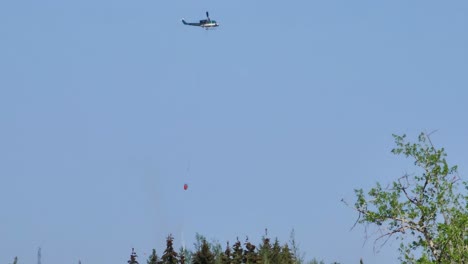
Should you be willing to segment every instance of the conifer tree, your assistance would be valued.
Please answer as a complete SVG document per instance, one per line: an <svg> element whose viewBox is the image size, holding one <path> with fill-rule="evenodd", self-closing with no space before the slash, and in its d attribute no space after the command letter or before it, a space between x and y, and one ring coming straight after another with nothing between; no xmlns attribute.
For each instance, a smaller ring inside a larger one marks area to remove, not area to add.
<svg viewBox="0 0 468 264"><path fill-rule="evenodd" d="M191 262L192 256L192 252L183 247L181 247L179 251L179 255L180 263L183 264L185 263L190 264Z"/></svg>
<svg viewBox="0 0 468 264"><path fill-rule="evenodd" d="M195 241L194 246L195 252L200 251L203 243L203 241L207 241L206 237L198 233L196 233L195 236Z"/></svg>
<svg viewBox="0 0 468 264"><path fill-rule="evenodd" d="M158 257L156 253L156 250L154 249L152 249L152 253L149 257L147 261L147 264L158 264Z"/></svg>
<svg viewBox="0 0 468 264"><path fill-rule="evenodd" d="M178 263L182 264L185 264L185 255L184 254L180 254L180 262Z"/></svg>
<svg viewBox="0 0 468 264"><path fill-rule="evenodd" d="M222 264L222 255L223 253L221 244L217 241L212 241L214 242L210 243L209 242L210 248L214 256L214 258L215 264Z"/></svg>
<svg viewBox="0 0 468 264"><path fill-rule="evenodd" d="M294 256L289 247L288 244L286 244L281 248L280 259L280 263L283 264L295 264L295 260Z"/></svg>
<svg viewBox="0 0 468 264"><path fill-rule="evenodd" d="M324 264L326 263L322 260L319 261L315 258L314 258L310 261L306 263L311 264Z"/></svg>
<svg viewBox="0 0 468 264"><path fill-rule="evenodd" d="M231 250L229 244L229 242L227 242L226 250L221 254L221 263L224 264L231 264Z"/></svg>
<svg viewBox="0 0 468 264"><path fill-rule="evenodd" d="M275 238L275 242L273 243L271 255L270 261L271 260L270 264L282 264L281 261L280 257L281 253L281 247L278 238Z"/></svg>
<svg viewBox="0 0 468 264"><path fill-rule="evenodd" d="M160 258L162 258L162 264L178 264L179 261L177 252L174 251L173 244L173 238L171 234L167 237L166 242L166 250L164 251L164 255Z"/></svg>
<svg viewBox="0 0 468 264"><path fill-rule="evenodd" d="M292 254L294 261L294 263L299 264L305 263L304 262L304 254L300 252L298 243L296 242L295 235L295 231L293 228L290 234L290 242L292 249L291 247L290 251Z"/></svg>
<svg viewBox="0 0 468 264"><path fill-rule="evenodd" d="M186 249L188 248L182 247L179 250L179 256L181 264L182 262L182 255L184 258L184 262L188 264L192 263L192 259L193 253L189 250Z"/></svg>
<svg viewBox="0 0 468 264"><path fill-rule="evenodd" d="M258 254L262 259L262 263L265 264L271 264L272 254L272 247L270 242L270 238L268 238L267 229L265 229L265 234L262 238L262 244L259 245L258 250Z"/></svg>
<svg viewBox="0 0 468 264"><path fill-rule="evenodd" d="M201 248L196 252L195 253L192 262L192 264L215 264L214 254L211 252L210 247L206 240L203 240L201 246Z"/></svg>
<svg viewBox="0 0 468 264"><path fill-rule="evenodd" d="M256 246L249 242L247 237L245 244L244 259L244 263L248 264L252 264L261 263L261 259L257 253L256 250Z"/></svg>
<svg viewBox="0 0 468 264"><path fill-rule="evenodd" d="M234 264L242 264L243 262L243 250L241 242L237 239L236 243L233 246L232 259L231 263Z"/></svg>
<svg viewBox="0 0 468 264"><path fill-rule="evenodd" d="M137 256L136 251L135 253L134 248L132 248L132 252L130 256L130 260L126 261L130 264L138 264L138 261L136 260Z"/></svg>

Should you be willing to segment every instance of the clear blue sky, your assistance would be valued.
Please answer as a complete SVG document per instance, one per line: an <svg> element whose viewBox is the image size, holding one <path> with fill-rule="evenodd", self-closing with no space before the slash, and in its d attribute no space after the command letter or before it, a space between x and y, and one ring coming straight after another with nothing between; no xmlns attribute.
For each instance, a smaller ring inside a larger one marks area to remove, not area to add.
<svg viewBox="0 0 468 264"><path fill-rule="evenodd" d="M207 1L104 0L100 1L17 0L0 2L0 263L10 263L16 255L22 263L36 263L37 248L42 246L43 264L77 263L80 258L83 264L126 263L132 247L136 247L141 263L154 246L161 254L168 233L174 234L177 248L181 245L182 233L188 246L192 244L196 232L223 243L248 236L257 244L266 227L284 243L294 227L298 243L308 259L315 258L356 264L362 256L366 263L396 263L397 243L389 244L378 253L374 253L372 239L365 244L363 228L350 229L357 215L339 201L343 198L353 203L353 188L372 186L376 181L387 182L414 169L410 162L390 154L393 143L391 133L407 133L412 140L420 132L438 130L433 136L434 144L446 147L451 162L460 166L460 175L466 179L468 132L468 3L464 1L370 1ZM182 25L179 19L201 20L206 10L222 25L214 32ZM185 181L190 185L188 192L181 189Z"/></svg>

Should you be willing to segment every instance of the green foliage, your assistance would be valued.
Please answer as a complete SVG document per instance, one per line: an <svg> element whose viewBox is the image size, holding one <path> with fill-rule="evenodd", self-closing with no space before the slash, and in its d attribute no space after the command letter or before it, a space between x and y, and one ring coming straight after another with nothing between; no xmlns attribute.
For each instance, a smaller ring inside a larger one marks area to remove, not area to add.
<svg viewBox="0 0 468 264"><path fill-rule="evenodd" d="M179 260L180 264L184 264L186 263L188 264L192 262L192 252L183 247L182 246L179 250Z"/></svg>
<svg viewBox="0 0 468 264"><path fill-rule="evenodd" d="M195 251L200 251L203 243L207 241L206 237L198 233L195 234L195 238L194 247Z"/></svg>
<svg viewBox="0 0 468 264"><path fill-rule="evenodd" d="M247 239L245 243L244 258L244 263L248 264L252 264L261 263L261 258L256 251L256 246L249 242L248 239Z"/></svg>
<svg viewBox="0 0 468 264"><path fill-rule="evenodd" d="M221 244L217 241L213 240L212 243L209 243L211 251L212 251L215 259L215 264L222 264L222 257L223 253Z"/></svg>
<svg viewBox="0 0 468 264"><path fill-rule="evenodd" d="M307 264L325 264L325 262L323 260L319 261L318 260L314 258L315 259L310 260L312 261L307 262Z"/></svg>
<svg viewBox="0 0 468 264"><path fill-rule="evenodd" d="M210 245L208 244L206 240L202 240L201 243L199 250L196 251L193 257L192 263L195 264L215 264L215 259L214 255L210 249Z"/></svg>
<svg viewBox="0 0 468 264"><path fill-rule="evenodd" d="M293 251L287 242L282 247L277 237L272 245L266 233L262 238L262 242L258 247L251 243L247 238L243 245L238 239L231 248L228 241L224 252L218 241L208 242L204 236L196 233L196 241L193 246L198 250L193 253L182 246L177 254L173 247L173 236L169 235L166 240L166 249L163 255L159 258L154 248L151 255L147 258L147 264L296 264L298 263ZM133 248L128 264L139 264L136 260L137 256ZM319 262L314 260L306 264L324 264L324 261ZM296 247L296 252L298 252L297 244L292 238L290 242Z"/></svg>
<svg viewBox="0 0 468 264"><path fill-rule="evenodd" d="M266 235L262 237L262 244L259 245L258 250L258 254L262 259L263 260L262 263L265 264L271 264L272 262L272 257L273 253L272 250L272 246L270 242L270 238L267 237L268 235L266 230L265 234Z"/></svg>
<svg viewBox="0 0 468 264"><path fill-rule="evenodd" d="M173 244L173 238L171 234L167 237L166 242L166 250L164 251L164 255L160 258L162 258L162 264L178 264L179 262L179 260L177 252L174 251Z"/></svg>
<svg viewBox="0 0 468 264"><path fill-rule="evenodd" d="M206 238L206 237L200 234L196 233L194 246L196 251L201 251L201 250L203 243L207 244L214 257L215 264L222 264L223 262L223 252L221 244L218 241L214 240L210 243Z"/></svg>
<svg viewBox="0 0 468 264"><path fill-rule="evenodd" d="M271 256L271 264L281 264L281 260L280 258L281 252L281 248L279 240L276 238L274 243L273 244Z"/></svg>
<svg viewBox="0 0 468 264"><path fill-rule="evenodd" d="M292 248L292 252L295 264L300 264L304 263L304 255L300 253L299 246L296 241L295 237L295 233L294 229L293 229L290 234L290 241Z"/></svg>
<svg viewBox="0 0 468 264"><path fill-rule="evenodd" d="M231 253L231 249L229 245L229 242L227 242L226 250L220 255L221 263L222 264L231 264L232 255Z"/></svg>
<svg viewBox="0 0 468 264"><path fill-rule="evenodd" d="M279 260L280 258L280 263L285 264L293 264L297 263L293 253L292 252L287 243L281 249L280 255Z"/></svg>
<svg viewBox="0 0 468 264"><path fill-rule="evenodd" d="M232 258L231 263L234 264L242 264L243 262L243 251L241 243L238 239L235 244L233 246Z"/></svg>
<svg viewBox="0 0 468 264"><path fill-rule="evenodd" d="M458 178L456 166L449 166L445 158L447 156L443 148L438 149L434 147L428 135L421 133L417 143L407 143L405 135L401 136L394 135L396 146L392 151L395 155L402 155L413 160L418 172L413 175L404 175L386 187L378 183L365 194L362 189L355 190L356 200L354 207L359 212L358 224L372 224L378 227L381 234L376 241L383 239L383 245L392 235L401 239L400 256L402 263L466 263L468 259L468 241L466 197L456 192Z"/></svg>
<svg viewBox="0 0 468 264"><path fill-rule="evenodd" d="M156 253L156 250L154 249L152 249L152 253L149 257L147 261L147 264L157 264L158 262L158 257Z"/></svg>
<svg viewBox="0 0 468 264"><path fill-rule="evenodd" d="M132 252L130 256L130 258L127 262L130 264L138 264L138 261L136 260L137 256L136 251L135 253L134 248L132 248Z"/></svg>

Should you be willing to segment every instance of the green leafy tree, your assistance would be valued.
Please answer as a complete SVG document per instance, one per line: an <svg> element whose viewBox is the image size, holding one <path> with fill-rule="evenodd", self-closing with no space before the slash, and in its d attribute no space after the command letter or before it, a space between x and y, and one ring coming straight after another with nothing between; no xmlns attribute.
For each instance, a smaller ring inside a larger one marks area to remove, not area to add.
<svg viewBox="0 0 468 264"><path fill-rule="evenodd" d="M173 237L171 234L167 237L166 242L166 249L164 252L164 253L161 258L162 260L162 264L178 264L179 260L177 252L176 253L173 247Z"/></svg>
<svg viewBox="0 0 468 264"><path fill-rule="evenodd" d="M192 260L192 264L215 264L215 259L214 255L210 249L210 246L205 239L201 242L201 246L200 249L196 251L194 255Z"/></svg>
<svg viewBox="0 0 468 264"><path fill-rule="evenodd" d="M468 263L468 217L467 198L455 190L459 183L456 166L451 166L447 163L444 149L435 147L427 134L421 132L416 143L407 143L405 135L401 136L394 135L396 146L391 152L397 155L402 155L411 159L418 170L415 174L407 174L392 182L389 186L385 187L378 183L366 193L361 189L355 189L356 201L353 207L359 214L356 224L371 225L376 226L381 234L375 239L383 244L394 236L401 240L400 253L400 260L404 263ZM468 184L464 183L465 189Z"/></svg>
<svg viewBox="0 0 468 264"><path fill-rule="evenodd" d="M155 249L152 249L152 253L149 257L147 261L147 264L158 264L158 257Z"/></svg>

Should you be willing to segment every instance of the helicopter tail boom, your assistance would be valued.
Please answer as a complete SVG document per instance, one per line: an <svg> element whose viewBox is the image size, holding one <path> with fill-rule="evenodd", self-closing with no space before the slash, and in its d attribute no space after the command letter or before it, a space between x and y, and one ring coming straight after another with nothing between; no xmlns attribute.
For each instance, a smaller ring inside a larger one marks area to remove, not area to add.
<svg viewBox="0 0 468 264"><path fill-rule="evenodd" d="M186 22L183 18L182 20L182 22L184 25L195 26L200 26L200 24L198 23L190 23Z"/></svg>

